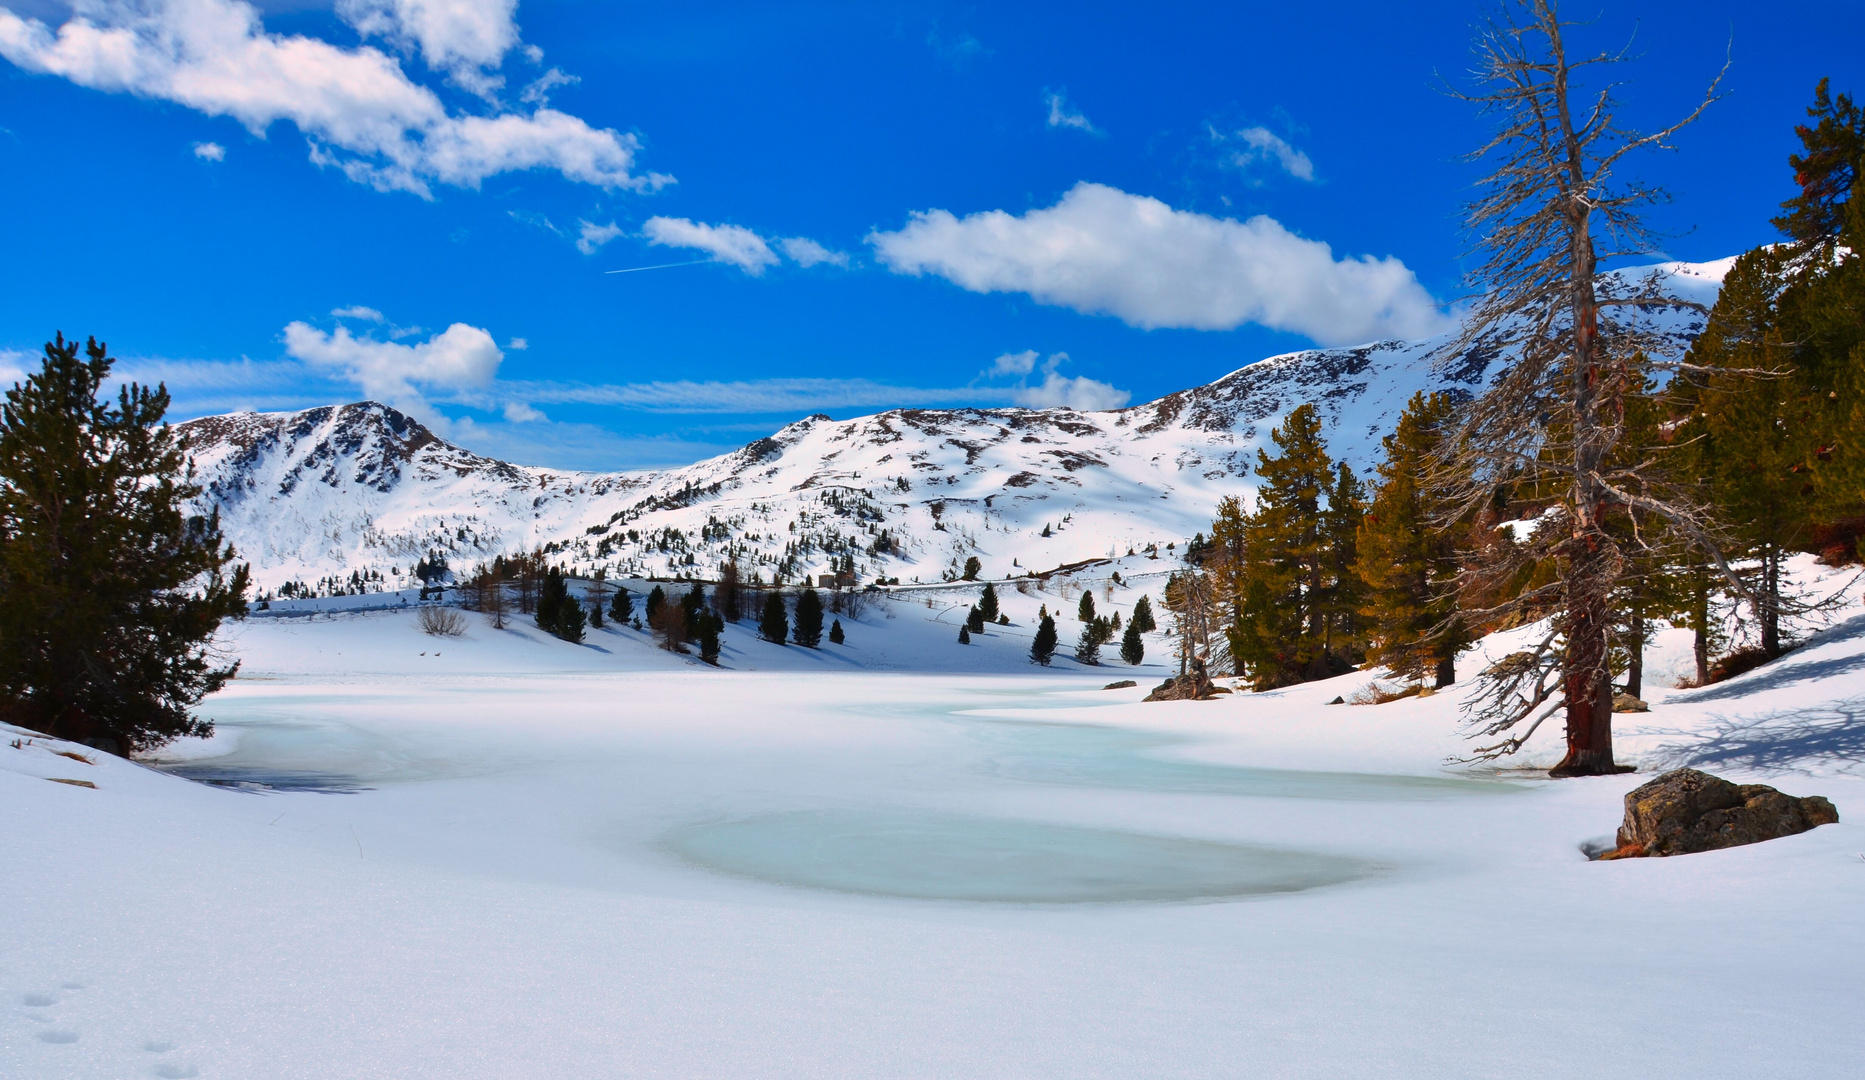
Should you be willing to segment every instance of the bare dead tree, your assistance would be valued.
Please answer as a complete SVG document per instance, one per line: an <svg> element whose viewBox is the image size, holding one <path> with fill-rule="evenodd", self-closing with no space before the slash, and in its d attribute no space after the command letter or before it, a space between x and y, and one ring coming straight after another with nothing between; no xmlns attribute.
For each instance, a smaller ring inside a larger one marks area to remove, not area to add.
<svg viewBox="0 0 1865 1080"><path fill-rule="evenodd" d="M1585 92L1575 85L1581 72L1627 62L1625 51L1570 59L1556 0L1510 0L1475 36L1475 92L1449 91L1497 121L1494 136L1470 157L1492 167L1466 217L1479 265L1470 277L1477 296L1456 349L1505 354L1511 365L1467 411L1458 438L1447 440L1442 472L1456 518L1478 515L1507 490L1543 511L1535 529L1498 549L1505 557L1473 565L1458 584L1467 595L1495 596L1501 580L1523 580L1523 566L1539 562L1559 566L1558 580L1544 586L1503 592L1508 599L1465 615L1477 622L1506 623L1551 615L1551 633L1491 669L1468 705L1475 736L1501 736L1527 721L1528 730L1477 750L1479 758L1512 753L1546 717L1565 709L1567 750L1552 776L1594 775L1618 771L1611 742L1611 596L1626 563L1606 521L1611 514L1636 508L1665 521L1671 532L1703 547L1726 572L1713 521L1699 501L1663 485L1654 454L1624 444L1627 396L1645 392L1651 370L1681 367L1680 345L1655 319L1661 311L1698 306L1664 294L1657 274L1638 281L1599 272L1602 260L1653 252L1656 244L1639 216L1663 191L1617 174L1628 153L1665 147L1715 99L1720 73L1695 109L1671 126L1647 134L1619 123L1613 83Z"/></svg>

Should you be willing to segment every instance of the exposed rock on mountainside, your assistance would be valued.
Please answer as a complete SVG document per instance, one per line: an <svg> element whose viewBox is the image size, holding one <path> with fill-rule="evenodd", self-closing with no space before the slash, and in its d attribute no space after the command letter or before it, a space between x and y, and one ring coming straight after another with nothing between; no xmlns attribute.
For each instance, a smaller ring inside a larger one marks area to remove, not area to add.
<svg viewBox="0 0 1865 1080"><path fill-rule="evenodd" d="M1122 410L900 409L843 421L812 415L729 454L670 470L604 474L526 467L494 460L450 444L409 416L373 401L281 415L242 413L181 424L190 441L211 503L263 589L294 581L339 588L405 584L412 563L438 551L457 572L498 553L537 548L584 571L604 565L618 573L708 576L730 556L747 572L794 581L852 555L861 579L942 580L976 555L993 579L1151 547L1162 553L1207 526L1222 497L1249 493L1254 454L1281 416L1305 401L1319 406L1334 455L1370 473L1382 437L1416 390L1479 394L1504 362L1492 351L1453 352L1448 339L1291 353L1251 364L1211 383ZM1694 299L1713 297L1722 266L1673 264L1664 270ZM1673 319L1682 338L1696 333L1695 315Z"/></svg>

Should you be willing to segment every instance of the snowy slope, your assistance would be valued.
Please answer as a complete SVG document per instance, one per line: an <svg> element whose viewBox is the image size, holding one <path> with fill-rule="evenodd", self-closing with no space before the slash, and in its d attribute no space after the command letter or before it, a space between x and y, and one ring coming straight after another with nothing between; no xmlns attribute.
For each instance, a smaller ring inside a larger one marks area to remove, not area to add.
<svg viewBox="0 0 1865 1080"><path fill-rule="evenodd" d="M1207 384L1122 410L904 409L846 420L811 416L730 454L667 471L607 474L568 472L502 463L453 446L395 409L369 402L288 414L235 414L182 424L193 444L207 495L262 588L364 572L394 588L423 554L439 549L458 570L498 553L544 546L564 562L619 574L710 575L731 554L765 577L824 573L835 556L854 554L861 577L937 581L953 575L973 555L997 578L1184 540L1207 526L1220 499L1250 494L1255 453L1285 413L1308 401L1319 407L1336 457L1370 472L1382 438L1415 391L1479 394L1504 363L1494 352L1457 352L1441 338L1292 353L1259 361ZM1700 304L1714 299L1726 262L1659 266L1674 293ZM1700 317L1680 307L1654 315L1683 341L1700 329Z"/></svg>

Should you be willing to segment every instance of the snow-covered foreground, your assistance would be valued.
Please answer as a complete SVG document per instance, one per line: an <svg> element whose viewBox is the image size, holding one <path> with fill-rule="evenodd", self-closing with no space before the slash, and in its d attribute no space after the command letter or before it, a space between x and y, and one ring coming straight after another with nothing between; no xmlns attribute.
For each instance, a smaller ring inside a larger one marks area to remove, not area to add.
<svg viewBox="0 0 1865 1080"><path fill-rule="evenodd" d="M849 624L864 657L810 655L728 634L730 671L699 668L620 631L580 648L475 622L466 639L425 638L407 612L248 622L233 640L247 667L208 707L222 733L173 767L249 787L210 786L93 753L87 765L40 741L0 749L0 901L14 918L0 961L0 1075L28 1077L1063 1077L1852 1076L1865 1048L1856 1013L1865 995L1865 775L1865 618L1746 678L1696 692L1658 692L1651 715L1620 718L1622 756L1652 768L1683 760L1835 800L1842 824L1754 847L1661 860L1587 862L1580 845L1611 834L1636 776L1559 782L1445 770L1459 749L1454 693L1366 708L1325 705L1365 676L1213 702L1140 704L1164 668L1148 666L1135 690L1094 689L1132 669L1028 668L1009 636L961 652L935 609L906 604Z"/></svg>

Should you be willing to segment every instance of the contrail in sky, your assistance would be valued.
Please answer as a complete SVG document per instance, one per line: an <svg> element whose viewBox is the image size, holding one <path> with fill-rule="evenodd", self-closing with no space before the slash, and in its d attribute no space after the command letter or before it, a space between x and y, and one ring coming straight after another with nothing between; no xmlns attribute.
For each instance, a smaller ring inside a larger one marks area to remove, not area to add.
<svg viewBox="0 0 1865 1080"><path fill-rule="evenodd" d="M605 271L604 274L615 274L636 272L689 265L694 265L717 262L716 258L678 263L657 265Z"/></svg>

